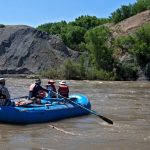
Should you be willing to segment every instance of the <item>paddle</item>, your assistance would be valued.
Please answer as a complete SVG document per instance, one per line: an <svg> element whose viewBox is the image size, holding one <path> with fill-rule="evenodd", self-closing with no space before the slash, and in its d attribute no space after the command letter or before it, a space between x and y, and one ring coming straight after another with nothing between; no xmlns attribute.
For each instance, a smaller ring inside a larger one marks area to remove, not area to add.
<svg viewBox="0 0 150 150"><path fill-rule="evenodd" d="M88 109L89 108L84 107L84 106L77 103L73 101L72 100L65 97L53 91L52 92L54 93L68 101L69 101L74 104L86 110L92 114L97 116L106 122L110 124L113 124L113 121L97 113L96 111Z"/></svg>
<svg viewBox="0 0 150 150"><path fill-rule="evenodd" d="M12 101L17 100L15 99L26 98L27 100L28 96L23 96L19 97L10 99Z"/></svg>

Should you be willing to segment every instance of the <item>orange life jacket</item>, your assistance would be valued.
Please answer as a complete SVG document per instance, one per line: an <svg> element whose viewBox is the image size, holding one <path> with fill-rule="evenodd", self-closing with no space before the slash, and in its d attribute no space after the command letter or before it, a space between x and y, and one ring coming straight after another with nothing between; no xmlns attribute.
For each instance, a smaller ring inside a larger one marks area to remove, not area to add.
<svg viewBox="0 0 150 150"><path fill-rule="evenodd" d="M45 98L46 96L46 95L45 91L41 90L37 92L39 93L38 94L39 98Z"/></svg>
<svg viewBox="0 0 150 150"><path fill-rule="evenodd" d="M60 85L58 91L60 95L64 97L68 97L69 93L69 87L66 85Z"/></svg>

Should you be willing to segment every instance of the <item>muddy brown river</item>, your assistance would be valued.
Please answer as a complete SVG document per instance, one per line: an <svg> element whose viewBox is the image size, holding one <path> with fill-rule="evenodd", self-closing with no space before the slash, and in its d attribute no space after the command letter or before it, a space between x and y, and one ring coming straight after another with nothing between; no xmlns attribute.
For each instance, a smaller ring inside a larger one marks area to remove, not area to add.
<svg viewBox="0 0 150 150"><path fill-rule="evenodd" d="M110 125L105 122L98 117L94 115L90 115L79 117L66 119L55 122L51 122L38 124L24 125L15 125L0 123L0 150L149 150L150 148L150 83L142 81L140 82L125 82L93 81L67 81L70 88L70 94L77 93L81 93L86 95L91 101L92 109L96 111L102 115L113 120L114 124ZM32 79L16 79L6 78L6 84L10 92L12 98L14 98L27 95L29 85L35 81ZM47 80L43 78L42 82L43 86L46 84ZM58 129L52 128L49 125L55 126ZM56 81L56 88L57 86L59 81Z"/></svg>

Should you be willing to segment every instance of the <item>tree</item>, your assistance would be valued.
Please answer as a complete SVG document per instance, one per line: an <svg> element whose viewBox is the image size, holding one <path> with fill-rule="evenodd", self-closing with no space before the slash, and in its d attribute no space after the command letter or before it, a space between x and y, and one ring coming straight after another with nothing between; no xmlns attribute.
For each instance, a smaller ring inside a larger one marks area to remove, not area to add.
<svg viewBox="0 0 150 150"><path fill-rule="evenodd" d="M150 26L149 24L141 28L136 32L135 37L135 41L136 41L134 46L133 53L135 56L138 62L141 66L145 66L149 61L150 63Z"/></svg>
<svg viewBox="0 0 150 150"><path fill-rule="evenodd" d="M133 49L135 41L133 37L129 35L125 35L127 36L122 36L118 37L115 41L115 45L114 43L116 49L119 49L120 50L122 54L126 54L124 53L132 51L130 50Z"/></svg>
<svg viewBox="0 0 150 150"><path fill-rule="evenodd" d="M65 32L66 43L69 47L75 50L78 50L79 52L79 46L82 41L84 41L84 36L85 32L86 32L84 28L77 26L72 26L70 25L67 29L66 34Z"/></svg>
<svg viewBox="0 0 150 150"><path fill-rule="evenodd" d="M61 34L64 29L64 27L65 29L67 25L66 21L62 21L60 22L52 23L48 23L38 26L37 29L44 31L51 34L60 34L61 36Z"/></svg>
<svg viewBox="0 0 150 150"><path fill-rule="evenodd" d="M143 11L150 9L150 1L148 0L137 0L137 1L133 6L133 10L135 15L136 14Z"/></svg>
<svg viewBox="0 0 150 150"><path fill-rule="evenodd" d="M98 69L102 69L101 68L105 70L112 70L113 60L112 56L113 52L112 48L111 47L110 43L112 39L111 38L111 33L107 27L101 26L88 31L85 36L86 46L90 53L92 60L92 61L96 66Z"/></svg>
<svg viewBox="0 0 150 150"><path fill-rule="evenodd" d="M122 20L121 10L119 9L118 9L112 13L111 14L110 19L113 21L111 22L117 23Z"/></svg>
<svg viewBox="0 0 150 150"><path fill-rule="evenodd" d="M75 19L75 21L69 23L74 26L79 26L87 30L91 29L95 27L106 23L110 21L109 20L108 18L98 18L95 16L91 16L85 15L87 16L81 16Z"/></svg>
<svg viewBox="0 0 150 150"><path fill-rule="evenodd" d="M125 19L137 14L137 13L150 9L150 0L137 0L137 2L133 4L126 5L122 5L120 9L119 7L116 11L112 12L110 17L108 18L110 18L112 22L117 23Z"/></svg>

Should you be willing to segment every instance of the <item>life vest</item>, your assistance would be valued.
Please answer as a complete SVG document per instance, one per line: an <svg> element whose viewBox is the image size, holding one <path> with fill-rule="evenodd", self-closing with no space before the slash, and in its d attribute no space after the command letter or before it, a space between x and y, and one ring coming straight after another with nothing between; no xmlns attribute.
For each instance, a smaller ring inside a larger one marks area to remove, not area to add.
<svg viewBox="0 0 150 150"><path fill-rule="evenodd" d="M29 93L30 95L29 96L30 98L35 97L42 98L46 97L46 93L44 93L48 91L47 90L43 88L38 84L32 84L29 89Z"/></svg>
<svg viewBox="0 0 150 150"><path fill-rule="evenodd" d="M60 85L58 90L60 95L66 97L68 97L69 91L69 87L66 85Z"/></svg>
<svg viewBox="0 0 150 150"><path fill-rule="evenodd" d="M49 84L47 85L46 86L46 87L49 92L48 93L51 98L56 98L56 89L55 85L51 84L52 85Z"/></svg>
<svg viewBox="0 0 150 150"><path fill-rule="evenodd" d="M45 98L46 96L46 95L45 91L41 90L37 92L39 93L38 94L39 98Z"/></svg>

